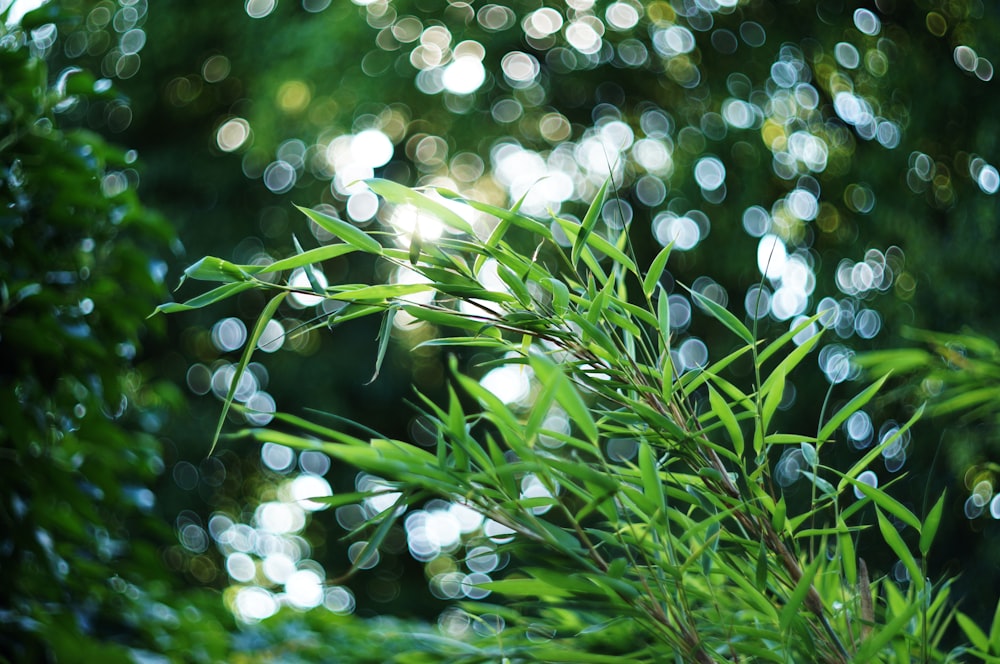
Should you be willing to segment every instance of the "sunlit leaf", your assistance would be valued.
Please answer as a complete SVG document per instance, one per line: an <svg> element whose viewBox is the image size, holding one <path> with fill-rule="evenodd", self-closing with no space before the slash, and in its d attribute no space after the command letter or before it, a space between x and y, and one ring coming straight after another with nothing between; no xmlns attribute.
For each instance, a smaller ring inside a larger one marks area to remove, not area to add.
<svg viewBox="0 0 1000 664"><path fill-rule="evenodd" d="M323 229L359 250L373 254L379 254L383 251L381 244L369 235L351 223L306 207L296 206L306 216Z"/></svg>
<svg viewBox="0 0 1000 664"><path fill-rule="evenodd" d="M357 251L356 247L343 243L337 243L314 248L284 259L279 260L265 266L249 265L241 266L244 270L252 274L264 274L297 268L335 258Z"/></svg>
<svg viewBox="0 0 1000 664"><path fill-rule="evenodd" d="M467 221L452 209L443 203L415 190L392 181L378 178L364 181L371 190L391 203L396 204L410 205L434 218L438 219L451 228L470 235L475 235L474 231Z"/></svg>

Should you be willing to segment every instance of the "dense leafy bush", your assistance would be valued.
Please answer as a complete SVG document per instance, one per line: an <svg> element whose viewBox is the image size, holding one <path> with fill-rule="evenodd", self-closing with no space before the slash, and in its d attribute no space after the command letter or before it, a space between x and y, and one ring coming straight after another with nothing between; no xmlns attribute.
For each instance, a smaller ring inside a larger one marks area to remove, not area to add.
<svg viewBox="0 0 1000 664"><path fill-rule="evenodd" d="M155 257L164 253L173 232L163 219L140 205L132 183L134 157L90 132L62 125L61 112L115 96L108 83L74 68L51 75L38 45L54 36L55 24L43 20L33 30L0 27L0 453L4 462L0 468L0 597L0 659L7 661L133 661L147 651L183 651L189 661L207 661L218 655L228 638L219 625L217 604L210 595L183 592L162 564L159 551L170 535L155 511L155 481L164 468L160 445L153 433L178 394L171 384L150 382L139 362L143 339L162 325L146 321L151 304L163 297L162 264ZM59 10L50 7L43 16L58 19Z"/></svg>
<svg viewBox="0 0 1000 664"><path fill-rule="evenodd" d="M464 576L470 597L500 596L502 603L470 602L462 605L469 629L443 621L451 636L478 636L451 661L662 661L670 655L678 661L946 661L961 654L943 641L952 616L947 605L949 584L928 580L928 561L945 502L942 495L919 516L878 486L870 467L883 451L900 440L922 413L918 408L897 431L843 467L829 461L845 421L872 400L886 379L869 384L833 412L813 403L814 433L784 431L779 409L787 383L824 334L822 313L774 340L760 340L745 323L707 295L691 292L702 314L727 330L736 346L712 353L720 359L691 368L681 362L669 333L670 308L660 279L671 254L669 245L646 268L635 261L626 229L600 224L607 183L581 222L555 216L545 221L434 189L427 195L386 180L370 180L368 186L390 204L425 222L436 218L450 231L431 244L422 241L418 230L382 244L380 235L314 210L302 209L308 218L339 240L267 265L239 265L209 256L188 268L185 276L222 284L183 303L166 303L158 309L170 313L206 306L251 288L275 292L250 335L225 408L264 331L287 297L325 298L343 305L314 324L331 327L365 315L384 318L375 365L376 377L393 331L422 329L423 345L451 348L452 387L444 404L424 397L420 410L431 425L430 447L379 437L371 439L282 415L280 427L247 430L240 435L304 450L320 450L385 482L371 492L320 499L334 505L383 498L355 567L364 567L408 511L433 498L464 506L482 517L463 542L514 559L504 578ZM385 282L324 286L317 277L324 261L352 253L370 254L388 266ZM876 538L896 558L898 570L869 569L856 552L861 537ZM486 370L510 370L523 383L518 395L482 377ZM810 489L805 501L780 487L779 474L804 478ZM274 277L292 269L306 270L309 286L284 283ZM960 623L984 654L990 640L961 615ZM468 350L489 354L487 360L462 368L459 359Z"/></svg>

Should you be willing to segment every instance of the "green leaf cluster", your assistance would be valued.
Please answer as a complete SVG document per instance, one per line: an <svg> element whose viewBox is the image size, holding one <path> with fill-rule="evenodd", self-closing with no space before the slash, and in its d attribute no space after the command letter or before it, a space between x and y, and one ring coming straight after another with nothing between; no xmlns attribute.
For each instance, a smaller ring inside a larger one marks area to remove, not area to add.
<svg viewBox="0 0 1000 664"><path fill-rule="evenodd" d="M433 449L382 437L363 439L339 429L307 425L303 433L251 428L239 436L317 451L385 480L400 494L394 507L371 519L366 550L379 548L403 509L436 497L464 504L514 533L502 549L516 560L505 577L482 585L501 602L465 604L468 613L505 616L507 630L475 642L475 647L499 647L501 656L526 661L734 661L947 661L943 640L954 616L946 604L950 585L927 580L927 561L942 518L944 497L920 517L883 489L864 483L862 473L921 417L921 408L893 434L844 469L828 463L838 427L875 397L885 379L875 381L818 424L816 436L781 431L777 412L788 377L800 369L822 332L795 345L792 341L811 321L773 341L760 340L737 316L704 295L694 294L702 312L729 332L737 348L697 371L677 372L658 277L669 259L668 247L646 269L632 256L626 230L597 231L592 220L609 190L602 187L582 222L557 217L541 220L437 192L456 203L492 216L492 232L481 240L462 216L425 193L378 179L369 185L390 204L413 206L457 231L431 245L397 249L392 238L323 220L340 243L422 277L421 291L434 296L414 301L412 286L393 282L331 285L321 295L346 302L351 314L331 314L328 323L359 315L408 315L414 322L435 327L432 344L492 351L491 367L510 366L527 373L533 386L530 405L506 402L451 359L452 386L443 404L424 396L420 407L436 438ZM224 266L203 259L192 272L223 284L210 293L219 301L232 279L275 294L256 326L281 313L280 298L293 287L254 279L247 266ZM773 478L775 460L788 445L798 445L807 465L799 474L813 489L808 505L792 507ZM857 552L857 537L864 532L880 538L907 570L908 582L871 574ZM479 275L486 262L494 262L503 286L487 287ZM634 455L609 455L608 440L631 440ZM752 363L752 383L727 370L736 362ZM569 430L554 430L547 415L560 412L573 424ZM482 650L455 653L453 661L484 661ZM578 637L607 630L609 641L602 646ZM375 372L386 350L389 324L383 326ZM545 490L526 494L521 487L526 477ZM553 227L569 238L568 247L554 240ZM246 366L255 345L249 343L239 366Z"/></svg>

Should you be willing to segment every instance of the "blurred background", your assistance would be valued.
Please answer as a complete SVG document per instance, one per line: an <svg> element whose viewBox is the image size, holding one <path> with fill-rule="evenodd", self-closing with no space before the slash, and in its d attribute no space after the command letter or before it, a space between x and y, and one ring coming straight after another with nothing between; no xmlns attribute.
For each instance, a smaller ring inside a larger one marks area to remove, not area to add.
<svg viewBox="0 0 1000 664"><path fill-rule="evenodd" d="M308 500L379 488L381 479L338 467L321 454L226 440L208 457L212 434L244 344L264 302L255 291L207 310L147 319L157 303L199 294L189 282L173 293L185 267L207 253L242 264L264 264L332 240L292 206L315 207L365 228L386 227L405 245L417 228L424 242L449 232L432 220L394 214L358 181L375 175L410 185L436 185L536 216L580 216L609 174L616 193L601 215L605 231L628 226L641 265L673 241L667 285L677 366L692 372L733 349L733 342L694 307L682 284L716 301L772 339L818 312L826 333L812 361L789 377L780 429L813 433L825 399L833 409L859 391L865 366L896 369L890 392L845 422L834 457L846 464L889 435L928 398L946 404L883 454L874 478L920 515L947 489L947 515L931 565L935 578L955 575L964 610L984 621L991 617L1000 580L997 411L997 238L1000 122L994 64L1000 57L1000 11L994 3L969 0L798 3L780 0L584 0L488 2L451 0L254 0L238 1L54 0L11 5L0 42L3 140L0 356L3 379L2 590L12 603L0 611L0 653L10 661L78 660L86 649L124 661L160 661L156 653L187 651L192 661L211 661L235 652L262 658L294 634L316 646L304 659L353 637L360 662L372 630L390 641L398 617L459 635L472 627L455 601L484 599L472 584L504 570L503 532L485 532L483 521L459 505L435 500L405 517L377 556L358 562L365 534L347 535L393 502L390 494L355 505ZM331 303L292 296L269 325L235 398L251 410L231 413L226 430L270 424L277 410L335 425L343 416L392 438L434 443L411 402L414 387L434 398L446 385L445 356L435 347L411 348L438 331L398 315L386 364L372 383L378 326L364 321L326 328ZM529 398L519 373L478 369L483 357L468 356L461 365L509 404ZM791 501L809 499L799 451L775 459L775 478ZM364 281L378 265L343 256L327 264L327 283ZM905 574L889 552L861 546L860 553L879 574ZM736 377L749 383L751 366L736 365ZM413 276L403 272L377 277L401 282ZM919 329L964 336L927 338ZM636 451L620 441L622 459Z"/></svg>

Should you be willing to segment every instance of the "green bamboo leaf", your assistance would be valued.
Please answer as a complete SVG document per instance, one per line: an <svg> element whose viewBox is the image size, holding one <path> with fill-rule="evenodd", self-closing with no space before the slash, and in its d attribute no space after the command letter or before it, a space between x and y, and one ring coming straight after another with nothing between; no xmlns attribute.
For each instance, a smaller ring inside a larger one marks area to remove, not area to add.
<svg viewBox="0 0 1000 664"><path fill-rule="evenodd" d="M906 423L878 445L871 449L848 470L838 484L837 489L839 493L848 483L852 479L854 479L864 470L890 445L911 428L914 423L920 418L924 410L925 405L921 405Z"/></svg>
<svg viewBox="0 0 1000 664"><path fill-rule="evenodd" d="M745 442L743 434L738 422L732 410L729 405L713 387L709 384L709 398L712 411L720 420L724 426L734 446L734 451L738 457L742 457L744 452Z"/></svg>
<svg viewBox="0 0 1000 664"><path fill-rule="evenodd" d="M770 344L759 354L758 363L761 366L774 354L780 350L790 342L798 334L820 319L826 312L820 312L804 320Z"/></svg>
<svg viewBox="0 0 1000 664"><path fill-rule="evenodd" d="M353 224L318 211L296 205L295 207L323 229L359 250L376 255L381 254L383 249L379 242Z"/></svg>
<svg viewBox="0 0 1000 664"><path fill-rule="evenodd" d="M990 640L975 621L962 612L956 612L955 617L957 622L968 638L972 645L984 653L989 653L990 645Z"/></svg>
<svg viewBox="0 0 1000 664"><path fill-rule="evenodd" d="M651 297L657 286L667 263L674 243L672 241L659 252L652 262L648 271L643 280L643 291L647 299Z"/></svg>
<svg viewBox="0 0 1000 664"><path fill-rule="evenodd" d="M379 343L374 373L370 380L365 384L371 384L377 379L387 350L389 341L391 337L391 332L395 315L398 310L398 306L391 306L386 309L383 319L383 322L377 339Z"/></svg>
<svg viewBox="0 0 1000 664"><path fill-rule="evenodd" d="M846 478L848 482L862 494L883 510L891 514L907 525L912 527L919 532L921 528L921 523L917 516L889 494L882 490L852 478Z"/></svg>
<svg viewBox="0 0 1000 664"><path fill-rule="evenodd" d="M253 274L264 274L297 268L335 258L357 251L356 247L343 243L337 243L314 248L264 266L248 265L241 266L244 271Z"/></svg>
<svg viewBox="0 0 1000 664"><path fill-rule="evenodd" d="M873 631L871 637L865 641L859 649L853 661L858 663L876 661L876 657L890 641L905 633L907 626L913 618L924 605L921 601L914 601L905 604L903 610L897 614L887 623L879 629Z"/></svg>
<svg viewBox="0 0 1000 664"><path fill-rule="evenodd" d="M458 201L479 211L489 214L543 238L552 240L551 229L543 223L520 214L515 211L518 205L512 210L496 207L482 202L466 199L455 193L440 188L436 191L444 198Z"/></svg>
<svg viewBox="0 0 1000 664"><path fill-rule="evenodd" d="M837 516L837 532L839 548L839 555L844 571L846 581L850 587L856 587L858 578L857 561L853 537L853 533L846 525L842 517Z"/></svg>
<svg viewBox="0 0 1000 664"><path fill-rule="evenodd" d="M372 534L365 542L361 550L354 559L348 574L353 574L360 570L365 563L369 562L370 558L375 555L404 510L398 509L407 503L406 494L400 494L399 497L391 507L385 510L379 515L380 521L378 526Z"/></svg>
<svg viewBox="0 0 1000 664"><path fill-rule="evenodd" d="M946 494L942 493L931 509L920 528L919 551L924 558L928 555L942 518L945 498ZM1000 631L998 631L998 638L1000 638ZM1000 654L1000 647L996 651Z"/></svg>
<svg viewBox="0 0 1000 664"><path fill-rule="evenodd" d="M305 274L314 294L321 296L325 295L325 289L319 282L315 274L311 264L307 264L302 267L304 274ZM293 234L292 238L296 252L300 255L304 253L304 251L296 236Z"/></svg>
<svg viewBox="0 0 1000 664"><path fill-rule="evenodd" d="M256 287L255 283L247 281L224 284L182 303L172 302L158 305L150 316L160 313L169 314L192 310L204 307L226 299L237 294Z"/></svg>
<svg viewBox="0 0 1000 664"><path fill-rule="evenodd" d="M775 505L771 520L773 528L780 534L784 531L786 520L786 511L787 509L784 496L783 494Z"/></svg>
<svg viewBox="0 0 1000 664"><path fill-rule="evenodd" d="M381 305L349 303L338 311L330 315L326 320L327 327L332 328L338 324L384 311L385 307Z"/></svg>
<svg viewBox="0 0 1000 664"><path fill-rule="evenodd" d="M571 590L534 578L508 578L476 584L479 588L507 596L515 597L522 596L538 598L547 597L567 597L573 594Z"/></svg>
<svg viewBox="0 0 1000 664"><path fill-rule="evenodd" d="M995 404L1000 401L1000 388L994 387L987 387L971 390L962 390L957 394L934 404L931 413L936 416L945 415L958 411L971 409L982 404Z"/></svg>
<svg viewBox="0 0 1000 664"><path fill-rule="evenodd" d="M282 292L270 300L261 313L251 334L246 343L244 351L238 363L232 378L215 431L208 455L211 456L218 442L226 417L233 402L237 388L261 336L267 324L271 319L288 292Z"/></svg>
<svg viewBox="0 0 1000 664"><path fill-rule="evenodd" d="M598 439L598 429L592 413L576 388L560 367L546 357L533 354L529 359L531 366L540 382L544 383L553 382L557 385L555 396L557 401L569 417L580 429L592 444L596 444Z"/></svg>
<svg viewBox="0 0 1000 664"><path fill-rule="evenodd" d="M817 436L821 440L829 440L840 425L848 419L852 414L860 409L870 401L881 388L890 375L886 374L854 397L831 417L829 421L824 425Z"/></svg>
<svg viewBox="0 0 1000 664"><path fill-rule="evenodd" d="M586 242L589 246L604 254L615 262L634 274L638 275L638 270L633 260L629 257L617 246L613 244L597 233L592 233L587 236Z"/></svg>
<svg viewBox="0 0 1000 664"><path fill-rule="evenodd" d="M883 539L901 561L909 572L911 580L917 589L922 589L925 582L921 569L908 547L891 521L883 515L882 510L876 506L876 514L880 531Z"/></svg>
<svg viewBox="0 0 1000 664"><path fill-rule="evenodd" d="M1000 654L1000 602L998 602L992 621L989 635L990 649L994 654Z"/></svg>
<svg viewBox="0 0 1000 664"><path fill-rule="evenodd" d="M819 442L818 439L798 434L773 433L765 436L765 444L794 445L800 445L803 443L815 444Z"/></svg>
<svg viewBox="0 0 1000 664"><path fill-rule="evenodd" d="M767 584L768 574L768 550L762 538L759 544L755 572L755 584L757 589L761 591L765 590Z"/></svg>
<svg viewBox="0 0 1000 664"><path fill-rule="evenodd" d="M575 239L571 253L571 260L574 267L578 262L583 248L587 245L587 241L595 226L602 210L610 181L610 179L605 181L592 202L580 226L580 230Z"/></svg>
<svg viewBox="0 0 1000 664"><path fill-rule="evenodd" d="M188 278L198 280L224 282L223 283L248 281L252 277L240 266L217 257L206 256L184 270L181 284Z"/></svg>
<svg viewBox="0 0 1000 664"><path fill-rule="evenodd" d="M793 370L818 343L822 335L822 329L819 332L808 339L789 353L778 365L771 375L766 379L762 388L766 391L769 387L768 383L778 375L779 371L783 381ZM762 359L758 358L759 363L763 363Z"/></svg>
<svg viewBox="0 0 1000 664"><path fill-rule="evenodd" d="M837 495L836 489L834 487L831 483L812 472L800 470L800 475L809 480L824 497L831 498Z"/></svg>
<svg viewBox="0 0 1000 664"><path fill-rule="evenodd" d="M753 335L747 327L733 314L724 307L720 305L711 299L698 292L685 287L692 296L696 303L706 309L709 313L723 324L726 328L751 345L755 343Z"/></svg>
<svg viewBox="0 0 1000 664"><path fill-rule="evenodd" d="M666 502L663 484L660 478L656 458L652 448L646 440L642 440L640 445L638 461L644 496L651 501L662 514L666 508ZM648 517L654 517L651 513Z"/></svg>
<svg viewBox="0 0 1000 664"><path fill-rule="evenodd" d="M510 290L521 306L528 308L532 307L532 299L529 291L523 280L516 275L513 271L503 264L497 264L497 274L503 282Z"/></svg>
<svg viewBox="0 0 1000 664"><path fill-rule="evenodd" d="M418 220L414 225L414 227L410 235L410 245L408 249L408 259L411 265L416 266L419 262L421 254L422 242Z"/></svg>
<svg viewBox="0 0 1000 664"><path fill-rule="evenodd" d="M819 568L822 558L817 556L804 571L794 588L780 614L779 623L782 632L787 633L792 622L796 616L800 607L804 601L811 587L812 582Z"/></svg>
<svg viewBox="0 0 1000 664"><path fill-rule="evenodd" d="M669 356L671 337L669 299L669 295L663 287L658 285L658 292L656 306L656 310L658 325L657 329L659 333L657 336L660 354L668 358Z"/></svg>
<svg viewBox="0 0 1000 664"><path fill-rule="evenodd" d="M767 432L774 414L783 397L786 383L785 376L784 367L780 364L764 383L764 399L762 407L761 418L760 431Z"/></svg>
<svg viewBox="0 0 1000 664"><path fill-rule="evenodd" d="M401 283L397 284L367 285L353 286L341 285L326 291L326 297L336 300L342 300L354 302L363 301L383 302L393 299L434 290L434 284L420 283L414 284Z"/></svg>
<svg viewBox="0 0 1000 664"><path fill-rule="evenodd" d="M469 330L484 335L500 339L501 333L487 321L477 320L458 313L453 313L447 310L408 304L403 304L402 309L415 318L438 326Z"/></svg>
<svg viewBox="0 0 1000 664"><path fill-rule="evenodd" d="M336 494L331 496L318 496L309 498L310 502L320 503L332 508L341 506L358 504L369 498L378 498L384 496L392 496L398 492L391 490L376 490L378 491L356 492L352 492Z"/></svg>
<svg viewBox="0 0 1000 664"><path fill-rule="evenodd" d="M565 283L560 280L553 278L547 278L540 283L550 291L553 297L552 302L553 311L559 316L565 315L569 308L570 296L568 288Z"/></svg>
<svg viewBox="0 0 1000 664"><path fill-rule="evenodd" d="M411 205L417 209L439 220L449 227L475 237L475 232L465 219L447 205L413 189L389 180L375 178L364 181L372 191L391 203L399 205Z"/></svg>

